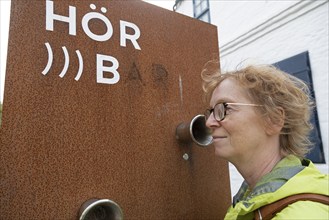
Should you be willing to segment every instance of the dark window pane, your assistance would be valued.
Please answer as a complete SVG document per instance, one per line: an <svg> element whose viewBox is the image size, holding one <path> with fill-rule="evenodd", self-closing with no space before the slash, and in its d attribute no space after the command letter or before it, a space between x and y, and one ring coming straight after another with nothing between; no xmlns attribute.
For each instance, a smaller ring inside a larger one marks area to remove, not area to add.
<svg viewBox="0 0 329 220"><path fill-rule="evenodd" d="M308 51L303 53L299 54L289 58L273 64L273 65L282 70L304 81L309 87L314 100L315 100L312 79L312 75L311 68L309 60ZM306 157L310 159L316 163L325 163L323 148L318 118L317 110L316 107L312 113L311 120L314 128L310 135L310 139L314 144L313 149Z"/></svg>

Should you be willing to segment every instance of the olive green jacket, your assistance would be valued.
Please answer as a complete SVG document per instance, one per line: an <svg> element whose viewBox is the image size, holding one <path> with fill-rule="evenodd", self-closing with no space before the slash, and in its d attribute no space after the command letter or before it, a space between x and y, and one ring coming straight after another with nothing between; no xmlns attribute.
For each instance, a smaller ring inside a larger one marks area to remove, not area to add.
<svg viewBox="0 0 329 220"><path fill-rule="evenodd" d="M322 174L314 165L311 161L305 159L301 160L293 155L289 155L283 159L275 166L271 172L263 177L262 178L251 192L248 190L248 186L246 182L243 183L240 189L233 199L233 204L229 209L225 217L225 220L252 220L254 217L254 211L263 206L292 195L303 193L311 193L329 195L329 180L327 174ZM288 206L281 211L277 213L273 220L281 220L285 219L296 220L302 219L313 220L329 219L329 206L321 203L306 201L298 201Z"/></svg>

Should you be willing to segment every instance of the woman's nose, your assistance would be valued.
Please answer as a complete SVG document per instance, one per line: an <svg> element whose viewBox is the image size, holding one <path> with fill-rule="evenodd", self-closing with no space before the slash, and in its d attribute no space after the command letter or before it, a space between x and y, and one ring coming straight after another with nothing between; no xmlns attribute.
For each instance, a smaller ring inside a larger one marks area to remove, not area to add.
<svg viewBox="0 0 329 220"><path fill-rule="evenodd" d="M214 118L213 113L207 118L206 123L206 125L208 128L217 127L220 125L218 121Z"/></svg>

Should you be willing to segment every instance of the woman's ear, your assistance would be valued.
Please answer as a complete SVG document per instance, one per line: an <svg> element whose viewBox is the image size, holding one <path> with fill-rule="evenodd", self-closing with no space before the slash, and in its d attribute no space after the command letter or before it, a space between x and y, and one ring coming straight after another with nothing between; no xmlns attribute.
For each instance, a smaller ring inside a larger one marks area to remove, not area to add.
<svg viewBox="0 0 329 220"><path fill-rule="evenodd" d="M266 123L265 129L267 134L270 135L280 134L281 131L284 125L285 117L285 113L283 108L281 107L277 107L278 113L279 111L279 116L273 122L273 119L267 118Z"/></svg>

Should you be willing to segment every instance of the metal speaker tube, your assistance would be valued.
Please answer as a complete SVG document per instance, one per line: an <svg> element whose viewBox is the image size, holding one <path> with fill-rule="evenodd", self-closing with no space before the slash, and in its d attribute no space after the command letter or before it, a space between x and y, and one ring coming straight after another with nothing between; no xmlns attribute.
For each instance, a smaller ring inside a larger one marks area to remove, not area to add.
<svg viewBox="0 0 329 220"><path fill-rule="evenodd" d="M190 122L186 123L181 123L177 126L176 131L176 139L181 142L184 143L189 143L193 142L202 147L206 147L212 143L213 139L211 135L211 131L212 130L207 127L206 128L206 123L205 116L203 115L196 115Z"/></svg>
<svg viewBox="0 0 329 220"><path fill-rule="evenodd" d="M89 199L81 205L79 212L79 220L123 220L123 213L119 205L116 203L108 199Z"/></svg>

